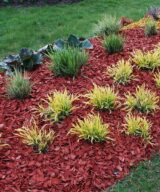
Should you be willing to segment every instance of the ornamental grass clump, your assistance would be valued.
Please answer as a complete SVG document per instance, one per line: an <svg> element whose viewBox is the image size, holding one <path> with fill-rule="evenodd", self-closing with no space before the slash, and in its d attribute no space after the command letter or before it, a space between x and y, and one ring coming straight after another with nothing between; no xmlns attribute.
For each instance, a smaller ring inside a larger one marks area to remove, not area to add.
<svg viewBox="0 0 160 192"><path fill-rule="evenodd" d="M150 51L145 53L140 50L135 51L132 55L133 57L133 62L141 69L154 70L159 67L160 67L160 54L159 49L158 49L154 51Z"/></svg>
<svg viewBox="0 0 160 192"><path fill-rule="evenodd" d="M151 20L150 20L146 23L145 28L145 35L148 36L152 36L157 34L156 23L155 21Z"/></svg>
<svg viewBox="0 0 160 192"><path fill-rule="evenodd" d="M113 34L117 34L119 31L121 27L119 20L115 17L113 16L109 16L105 15L102 19L98 21L98 23L94 26L93 33L96 35L105 35L107 36Z"/></svg>
<svg viewBox="0 0 160 192"><path fill-rule="evenodd" d="M109 35L109 36L104 38L104 42L103 43L104 47L109 54L111 54L123 51L124 43L124 39L119 35L118 35L112 34L114 35Z"/></svg>
<svg viewBox="0 0 160 192"><path fill-rule="evenodd" d="M130 62L129 61L119 60L117 64L110 67L108 69L107 73L113 78L115 82L125 85L126 84L131 80L133 71L133 68Z"/></svg>
<svg viewBox="0 0 160 192"><path fill-rule="evenodd" d="M15 135L19 136L22 140L23 143L33 147L33 149L37 151L39 153L43 153L47 152L49 146L53 141L55 137L55 134L53 130L49 130L47 131L44 127L40 129L37 124L35 120L34 121L29 124L29 125L21 127L21 128L16 129L16 131Z"/></svg>
<svg viewBox="0 0 160 192"><path fill-rule="evenodd" d="M118 94L113 88L109 87L104 87L98 86L94 84L94 86L93 90L90 91L90 93L86 94L86 97L89 98L89 102L88 103L92 105L96 108L102 110L107 110L111 111L112 110L120 103L118 101L119 97L118 99Z"/></svg>
<svg viewBox="0 0 160 192"><path fill-rule="evenodd" d="M148 141L149 141L151 137L150 134L151 124L144 116L143 118L141 117L130 115L128 115L125 119L126 123L125 126L126 130L126 134L131 135L136 135L140 136L144 139Z"/></svg>
<svg viewBox="0 0 160 192"><path fill-rule="evenodd" d="M77 48L72 48L68 47L64 49L59 51L49 53L48 55L52 62L50 66L49 65L50 70L54 73L55 76L65 76L76 77L79 72L82 66L86 64L88 59L88 54L84 51L86 50L81 50Z"/></svg>
<svg viewBox="0 0 160 192"><path fill-rule="evenodd" d="M72 126L74 127L68 132L71 134L73 134L78 135L79 139L89 140L91 143L96 142L101 142L107 140L105 139L110 139L107 136L109 132L109 125L103 123L101 118L98 113L98 115L90 114L92 115L88 115L84 120L78 119L78 122Z"/></svg>
<svg viewBox="0 0 160 192"><path fill-rule="evenodd" d="M47 107L42 106L44 105L39 105L38 111L40 112L41 116L43 116L47 119L49 119L54 122L58 122L63 119L71 113L74 108L72 105L73 103L77 98L71 94L69 94L67 90L65 90L61 92L59 91L55 91L52 95L48 95L47 100L45 100L45 102L47 105Z"/></svg>
<svg viewBox="0 0 160 192"><path fill-rule="evenodd" d="M135 109L141 112L148 113L154 111L159 108L158 107L159 98L155 93L151 91L143 85L142 86L138 86L136 89L136 92L133 94L129 93L126 95L126 99L125 106L126 104L126 109L131 110Z"/></svg>
<svg viewBox="0 0 160 192"><path fill-rule="evenodd" d="M159 72L155 74L154 77L155 82L157 87L160 88L160 72Z"/></svg>
<svg viewBox="0 0 160 192"><path fill-rule="evenodd" d="M17 71L15 71L13 75L10 77L6 87L7 93L9 97L9 98L14 99L23 99L27 98L30 94L31 90L31 86L30 82L25 73L23 75L21 72Z"/></svg>

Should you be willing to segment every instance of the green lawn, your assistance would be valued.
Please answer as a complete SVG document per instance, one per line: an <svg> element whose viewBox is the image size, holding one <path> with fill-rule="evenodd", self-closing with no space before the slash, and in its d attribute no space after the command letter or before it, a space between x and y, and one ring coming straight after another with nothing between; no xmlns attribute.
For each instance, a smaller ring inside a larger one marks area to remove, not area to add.
<svg viewBox="0 0 160 192"><path fill-rule="evenodd" d="M105 192L160 192L160 157L158 156L157 156L153 158L152 161L143 162L136 168L132 171L130 175L123 180L118 183L114 186Z"/></svg>
<svg viewBox="0 0 160 192"><path fill-rule="evenodd" d="M0 58L8 54L17 52L20 48L25 47L29 47L33 49L37 49L42 46L48 43L53 41L54 39L62 37L72 33L79 35L90 35L91 30L94 23L100 18L103 13L115 15L120 16L126 16L130 17L134 19L138 19L143 16L149 6L153 3L149 0L89 0L85 0L78 4L66 5L46 6L42 7L22 8L0 8ZM160 5L160 0L154 0L154 6L155 5Z"/></svg>

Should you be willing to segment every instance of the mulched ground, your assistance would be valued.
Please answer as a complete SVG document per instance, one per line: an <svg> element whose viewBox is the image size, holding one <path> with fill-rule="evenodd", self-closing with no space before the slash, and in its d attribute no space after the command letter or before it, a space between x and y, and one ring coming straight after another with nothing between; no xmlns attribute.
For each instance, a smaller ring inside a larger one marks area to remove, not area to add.
<svg viewBox="0 0 160 192"><path fill-rule="evenodd" d="M108 141L101 143L90 144L89 142L83 141L78 142L76 136L71 136L67 134L73 123L79 118L83 118L93 110L91 106L85 105L82 98L74 104L79 107L72 114L59 124L48 124L48 127L56 131L56 139L50 147L48 153L44 154L37 154L32 151L31 147L24 145L19 138L13 135L15 129L21 127L25 121L29 120L33 114L33 108L37 106L41 99L46 97L46 94L56 89L59 90L66 88L72 93L77 94L84 94L93 87L93 82L99 85L112 85L113 81L105 73L108 66L123 58L128 59L131 52L135 49L151 50L160 40L160 35L148 38L144 36L142 29L136 29L123 32L126 39L125 47L124 51L118 54L109 55L104 51L100 38L93 38L94 49L90 51L89 63L82 70L80 75L74 80L70 78L55 78L47 67L49 61L47 61L37 70L29 74L33 83L32 96L24 101L10 100L6 98L5 89L5 77L1 74L0 79L0 131L3 135L3 139L11 146L1 149L0 154L0 188L4 192L44 192L48 191L55 192L99 192L111 185L128 174L131 166L135 165L140 161L147 159L153 154L160 151L160 128L159 123L160 115L159 110L152 114L146 116L153 123L151 132L153 145L146 146L141 138L126 135L122 133L124 120L126 113L122 108L114 110L112 113L104 112L100 112L105 123L109 123L110 127L110 136L115 140L111 142ZM134 67L134 74L136 78L130 82L127 86L115 85L119 92L119 94L122 98L127 91L133 92L136 86L145 83L151 90L156 91L160 97L160 90L156 89L152 73L147 71L141 71ZM47 124L37 116L41 125Z"/></svg>

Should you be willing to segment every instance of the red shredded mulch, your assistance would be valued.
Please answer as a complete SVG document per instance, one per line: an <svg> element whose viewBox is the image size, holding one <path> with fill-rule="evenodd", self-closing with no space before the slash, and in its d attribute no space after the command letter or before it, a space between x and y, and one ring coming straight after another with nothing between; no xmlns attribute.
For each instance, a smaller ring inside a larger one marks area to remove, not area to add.
<svg viewBox="0 0 160 192"><path fill-rule="evenodd" d="M67 134L73 123L79 118L83 118L93 110L91 106L85 105L82 98L74 104L79 107L70 116L58 124L48 124L48 127L56 131L56 139L50 147L48 153L44 154L40 154L34 153L31 147L24 145L18 137L13 134L16 128L21 127L25 121L29 120L34 115L33 110L46 95L56 89L59 90L66 88L72 93L77 94L83 94L92 89L94 83L104 86L113 84L113 80L105 74L108 65L109 66L123 58L128 59L131 52L135 49L151 50L160 40L160 35L149 38L145 37L141 29L123 31L126 41L124 51L118 54L108 55L103 48L100 38L93 38L94 49L90 51L89 64L82 68L81 74L74 80L70 78L55 78L47 67L49 61L47 61L37 70L29 74L33 83L33 88L31 97L23 101L11 100L7 99L5 91L5 78L2 74L0 77L0 131L3 135L3 140L11 146L0 149L0 189L4 192L25 192L29 191L36 192L44 192L48 191L55 192L99 192L113 184L118 180L123 178L129 171L131 166L135 165L140 161L147 159L153 154L160 151L160 122L159 124L160 115L159 110L154 113L146 116L152 123L152 128L151 132L153 145L145 145L141 138L132 136L127 136L122 132L124 120L126 113L123 108L117 109L111 113L107 112L100 112L105 123L109 123L110 127L110 136L115 140L92 144L85 141L78 142L76 136L71 136ZM127 86L119 85L114 85L118 90L121 97L128 91L134 92L136 86L145 83L151 90L156 91L160 96L160 90L156 89L152 72L138 70L135 66L134 71L135 79L130 82ZM40 125L46 124L45 120L38 118L41 120Z"/></svg>

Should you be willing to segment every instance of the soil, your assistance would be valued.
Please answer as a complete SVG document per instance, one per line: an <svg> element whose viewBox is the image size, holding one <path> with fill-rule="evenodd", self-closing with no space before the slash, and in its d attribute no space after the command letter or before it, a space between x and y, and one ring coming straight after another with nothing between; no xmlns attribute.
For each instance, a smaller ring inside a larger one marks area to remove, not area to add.
<svg viewBox="0 0 160 192"><path fill-rule="evenodd" d="M108 55L102 46L102 38L92 38L91 40L94 45L94 49L89 51L89 61L87 65L83 67L79 76L75 79L70 78L56 77L48 70L49 60L44 60L43 65L36 70L28 73L33 84L31 97L23 101L11 100L7 98L5 89L6 79L2 73L0 76L0 132L4 141L11 146L0 149L0 188L4 192L12 192L10 191L25 192L29 191L36 192L98 192L112 185L119 180L123 178L129 173L131 167L137 165L140 161L148 159L154 154L160 151L160 128L159 123L160 115L159 110L145 116L152 122L151 135L153 145L146 145L142 138L134 136L128 136L123 132L124 128L124 119L126 112L123 107L116 109L110 113L97 111L90 106L84 103L84 98L80 96L80 100L73 104L78 107L71 115L58 124L54 124L47 122L36 114L36 118L41 126L45 124L49 128L53 129L56 134L56 138L46 154L38 154L33 151L31 147L24 144L18 137L14 135L15 129L20 127L26 122L32 118L35 114L33 110L47 94L56 90L62 90L65 88L72 93L82 95L86 93L93 88L93 83L104 86L109 85L113 85L113 81L106 73L107 67L112 65L122 58L126 60L129 58L132 51L136 49L147 50L152 50L157 43L160 42L160 34L149 38L145 37L142 29L133 29L122 32L126 40L124 52ZM110 136L115 141L108 141L101 143L96 143L92 144L83 140L77 142L77 136L67 134L73 123L77 121L77 118L83 118L93 111L100 114L104 122L110 125ZM123 103L125 97L124 96L127 91L134 92L137 85L141 85L145 83L147 87L154 91L160 96L160 90L157 89L153 78L153 72L139 70L134 66L134 74L135 78L126 86L115 84L114 85L118 91Z"/></svg>

